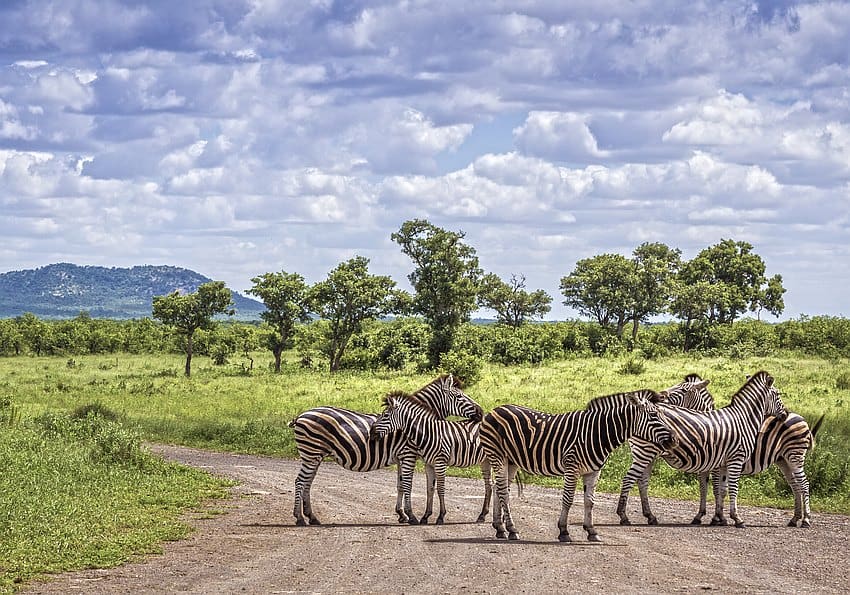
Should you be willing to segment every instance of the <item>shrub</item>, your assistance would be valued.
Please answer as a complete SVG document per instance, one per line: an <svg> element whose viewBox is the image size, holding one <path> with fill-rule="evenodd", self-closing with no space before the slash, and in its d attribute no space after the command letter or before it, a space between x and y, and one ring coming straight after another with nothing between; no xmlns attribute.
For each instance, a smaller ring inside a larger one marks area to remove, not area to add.
<svg viewBox="0 0 850 595"><path fill-rule="evenodd" d="M836 381L836 388L840 390L845 390L850 389L850 372L843 372L837 376Z"/></svg>
<svg viewBox="0 0 850 595"><path fill-rule="evenodd" d="M451 374L460 380L461 384L466 387L473 385L481 379L483 363L479 357L463 351L453 350L442 355L440 362L440 372L444 373Z"/></svg>
<svg viewBox="0 0 850 595"><path fill-rule="evenodd" d="M643 360L629 359L619 368L618 372L623 375L642 375L646 370L646 365Z"/></svg>

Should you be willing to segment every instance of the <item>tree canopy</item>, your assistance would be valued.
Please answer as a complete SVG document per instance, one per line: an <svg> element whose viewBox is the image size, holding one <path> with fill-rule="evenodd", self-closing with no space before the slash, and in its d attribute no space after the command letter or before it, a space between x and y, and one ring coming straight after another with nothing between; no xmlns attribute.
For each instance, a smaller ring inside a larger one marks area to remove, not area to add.
<svg viewBox="0 0 850 595"><path fill-rule="evenodd" d="M176 291L164 296L155 296L152 301L152 314L154 318L175 329L177 333L184 337L186 354L185 375L190 376L193 351L193 337L196 330L211 328L214 324L213 317L220 314L233 315L231 292L222 281L213 281L199 286L196 292L187 294L181 294Z"/></svg>
<svg viewBox="0 0 850 595"><path fill-rule="evenodd" d="M278 273L268 273L252 278L253 287L246 292L260 298L267 309L259 315L271 327L272 331L266 335L268 346L275 358L275 371L280 372L282 350L292 347L295 323L309 321L308 287L300 274L282 271Z"/></svg>
<svg viewBox="0 0 850 595"><path fill-rule="evenodd" d="M330 372L338 370L347 345L352 336L361 330L363 321L376 318L399 310L404 299L395 289L395 282L389 277L368 274L368 258L357 256L339 265L329 273L327 279L316 284L309 290L309 301L312 309L328 322L325 349L330 361Z"/></svg>
<svg viewBox="0 0 850 595"><path fill-rule="evenodd" d="M480 280L482 275L475 249L464 242L465 233L444 230L423 219L405 221L398 232L392 234L391 239L400 245L403 253L411 258L416 268L407 276L415 292L412 305L413 312L422 315L432 328L432 337L428 351L428 363L433 368L438 367L442 355L451 349L459 326L469 320L471 313L476 309Z"/></svg>
<svg viewBox="0 0 850 595"><path fill-rule="evenodd" d="M514 327L518 327L528 320L533 318L542 317L551 310L552 297L542 290L538 290L531 292L525 290L526 278L522 275L512 275L508 282L504 281L494 273L488 273L482 278L479 299L479 304L496 312L499 323Z"/></svg>

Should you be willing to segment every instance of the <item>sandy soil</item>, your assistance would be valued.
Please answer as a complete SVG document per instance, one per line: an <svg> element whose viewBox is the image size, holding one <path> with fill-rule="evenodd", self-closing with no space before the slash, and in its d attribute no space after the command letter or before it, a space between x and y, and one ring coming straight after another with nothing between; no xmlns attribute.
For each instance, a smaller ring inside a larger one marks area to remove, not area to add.
<svg viewBox="0 0 850 595"><path fill-rule="evenodd" d="M293 486L298 467L297 461L203 451L171 446L151 446L153 452L239 481L230 501L211 503L210 508L227 512L219 515L191 514L186 519L197 531L186 540L165 544L164 553L110 569L69 573L26 585L25 593L239 593L344 592L416 593L563 592L656 593L709 591L767 593L849 593L850 585L850 517L816 514L812 530L786 528L789 511L743 507L747 528L690 526L695 504L654 499L653 504L661 526L620 526L616 520L614 495L598 494L594 514L603 544L588 544L581 526L582 505L578 502L571 514L573 544L558 543L556 526L561 491L528 485L522 498L511 498L521 541L497 541L489 523L474 524L484 495L480 481L447 478L447 525L399 526L394 513L395 473L389 470L362 474L348 472L329 462L322 465L313 488L313 506L325 525L296 528L292 514ZM414 510L424 509L424 477L416 476ZM629 512L634 523L641 520L638 497L632 497Z"/></svg>

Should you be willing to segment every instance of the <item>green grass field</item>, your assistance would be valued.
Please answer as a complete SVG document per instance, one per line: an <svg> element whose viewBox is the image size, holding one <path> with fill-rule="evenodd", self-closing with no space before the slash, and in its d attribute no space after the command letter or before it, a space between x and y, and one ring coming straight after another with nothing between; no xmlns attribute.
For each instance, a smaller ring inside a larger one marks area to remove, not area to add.
<svg viewBox="0 0 850 595"><path fill-rule="evenodd" d="M393 390L415 391L435 377L411 372L342 372L335 374L301 369L290 363L278 376L263 364L247 375L239 364L213 366L208 358L195 358L192 378L182 376L183 358L177 355L104 356L0 358L0 403L6 403L6 417L0 416L0 448L8 469L1 479L0 496L3 506L0 521L0 588L44 571L119 563L133 553L150 551L160 540L179 537L185 529L176 520L178 513L221 491L221 484L202 475L155 464L149 456L132 454L115 462L91 455L93 444L107 445L107 453L118 453L114 427L96 439L75 429L69 436L44 434L52 419L91 404L115 414L120 427L144 440L289 457L297 456L288 423L297 413L320 404L379 412L381 396ZM790 355L778 357L741 359L673 357L647 361L641 374L622 373L628 358L579 358L532 366L485 365L480 382L465 390L487 410L502 403L518 403L552 413L582 408L591 397L640 388L664 389L693 371L712 381L709 387L721 407L744 382L747 374L763 369L773 375L787 407L812 421L826 413L816 446L807 461L814 510L850 514L850 362L846 360L807 359ZM776 469L741 481L741 502L791 508L794 498ZM656 497L697 498L697 479L677 473L661 462L654 472L649 494ZM603 469L598 490L616 492L631 460L626 446L619 448ZM269 362L270 354L256 353L255 362ZM538 480L552 486L562 485L559 479ZM477 468L455 472L476 477Z"/></svg>

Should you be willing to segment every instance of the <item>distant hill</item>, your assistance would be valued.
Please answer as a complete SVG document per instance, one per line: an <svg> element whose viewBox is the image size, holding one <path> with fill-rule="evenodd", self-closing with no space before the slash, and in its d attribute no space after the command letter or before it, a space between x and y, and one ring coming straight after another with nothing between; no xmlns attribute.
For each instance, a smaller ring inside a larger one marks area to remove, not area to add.
<svg viewBox="0 0 850 595"><path fill-rule="evenodd" d="M194 271L174 266L135 266L131 268L112 268L58 263L31 270L13 271L0 274L0 318L16 317L28 311L42 318L69 318L77 316L81 311L87 311L92 317L121 319L151 317L153 296L168 294L176 290L185 293L194 292L199 286L213 280ZM232 291L237 320L259 320L259 314L266 309L262 303Z"/></svg>

